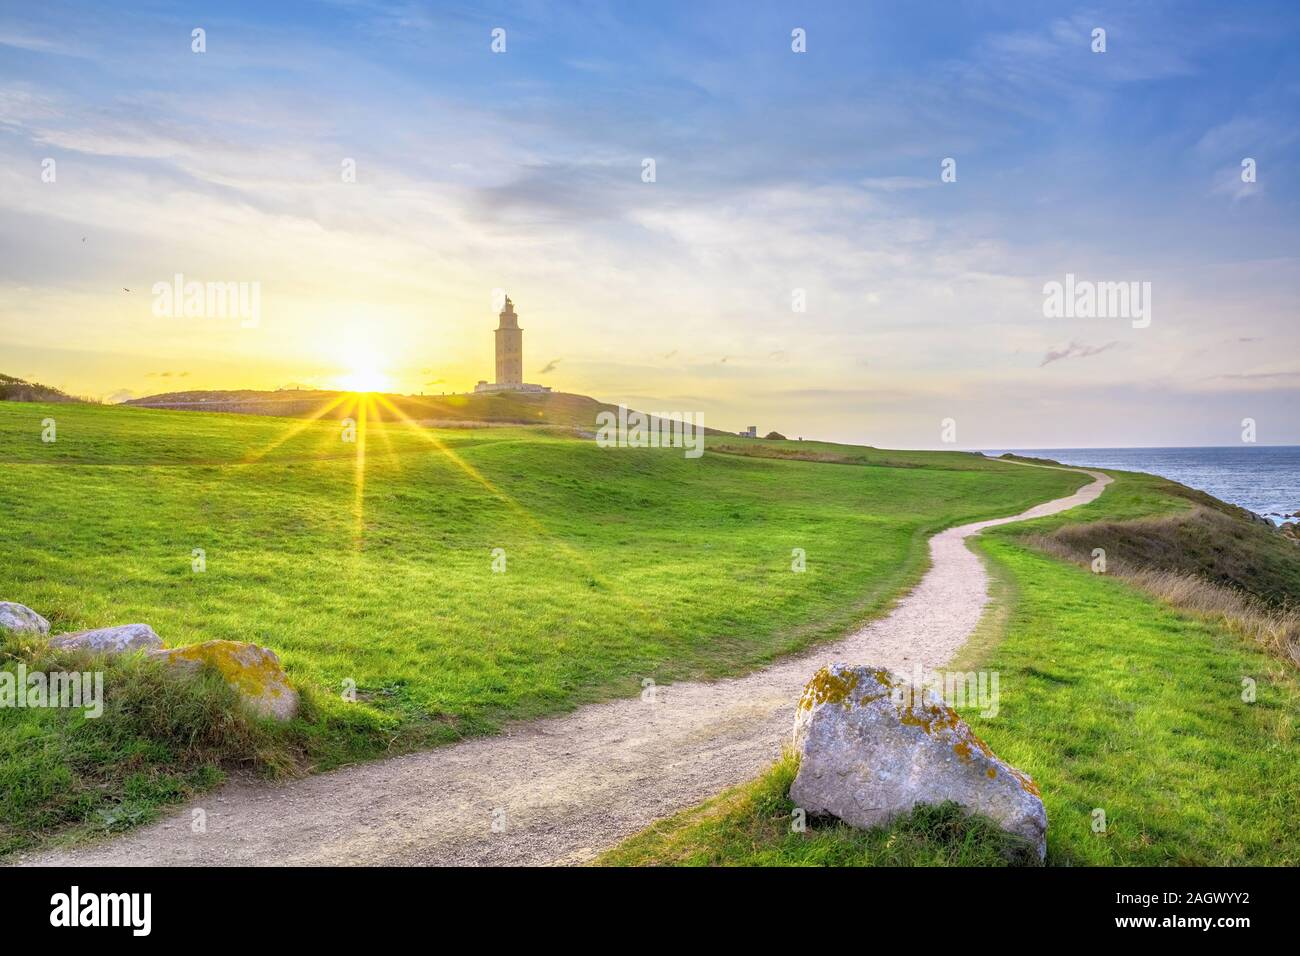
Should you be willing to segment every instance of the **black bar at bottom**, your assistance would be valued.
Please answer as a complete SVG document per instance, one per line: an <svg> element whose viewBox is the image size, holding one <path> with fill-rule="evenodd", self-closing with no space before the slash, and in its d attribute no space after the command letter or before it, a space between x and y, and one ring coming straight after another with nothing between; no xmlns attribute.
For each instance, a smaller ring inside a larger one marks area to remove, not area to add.
<svg viewBox="0 0 1300 956"><path fill-rule="evenodd" d="M534 945L562 946L564 937L609 943L639 937L652 946L688 929L690 942L756 932L771 944L787 936L794 944L811 932L825 946L842 931L844 940L886 937L952 943L973 931L990 943L1006 932L1025 939L1088 939L1100 936L1187 940L1191 935L1229 945L1243 933L1289 929L1294 871L1261 869L1045 869L1009 870L933 869L741 870L461 869L32 869L0 868L0 890L8 942L34 936L114 937L129 946L200 940L210 931L214 945L224 940L336 944L374 942L393 933L446 932L445 944L466 949L463 933L481 934L484 942L532 936Z"/></svg>

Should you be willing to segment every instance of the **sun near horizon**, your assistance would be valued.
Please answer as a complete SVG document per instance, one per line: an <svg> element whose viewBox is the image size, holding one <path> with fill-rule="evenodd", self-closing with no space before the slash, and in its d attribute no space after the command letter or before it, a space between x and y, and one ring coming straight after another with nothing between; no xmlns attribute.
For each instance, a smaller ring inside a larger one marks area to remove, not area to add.
<svg viewBox="0 0 1300 956"><path fill-rule="evenodd" d="M1300 373L1294 355L1300 228L1297 224L1300 66L1291 51L1295 11L1265 3L1248 19L1194 3L1209 43L1162 5L1105 4L1086 13L957 2L943 18L906 5L886 16L848 3L799 12L805 45L792 49L790 11L722 4L710 13L672 5L557 21L540 11L513 10L499 52L486 40L499 25L485 12L394 18L369 4L322 4L288 18L236 2L205 27L206 45L192 49L193 12L130 14L75 1L0 17L0 219L11 242L0 277L0 371L111 402L177 390L307 387L418 394L467 392L491 373L494 289L518 294L531 344L522 379L632 407L690 408L729 431L747 426L890 447L941 447L940 422L960 418L956 444L967 448L1232 444L1245 417L1258 421L1261 443L1300 442ZM1045 307L1046 288L1149 283L1141 321ZM188 309L191 284L220 293L221 309ZM1099 51L1091 34L1103 20L1109 42ZM256 306L256 322L231 306Z"/></svg>

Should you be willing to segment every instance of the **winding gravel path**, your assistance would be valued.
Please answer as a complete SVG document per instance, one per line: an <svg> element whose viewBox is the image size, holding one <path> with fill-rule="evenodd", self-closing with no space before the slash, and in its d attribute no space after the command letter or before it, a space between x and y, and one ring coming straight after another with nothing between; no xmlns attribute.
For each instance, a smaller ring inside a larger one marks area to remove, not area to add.
<svg viewBox="0 0 1300 956"><path fill-rule="evenodd" d="M14 861L26 865L269 865L282 864L427 865L570 864L584 861L655 821L755 776L776 759L791 730L795 704L807 679L822 664L834 661L880 665L904 672L944 665L973 632L989 600L987 573L964 539L988 527L1059 512L1096 499L1110 479L1099 472L1086 471L1094 480L1071 496L1044 503L1015 516L963 525L937 534L930 541L932 565L917 586L888 614L844 639L738 679L674 684L658 688L655 702L617 700L584 707L569 715L514 725L506 733L277 785L237 781L148 827L90 847L34 855ZM206 810L207 833L191 833L191 811L198 806Z"/></svg>

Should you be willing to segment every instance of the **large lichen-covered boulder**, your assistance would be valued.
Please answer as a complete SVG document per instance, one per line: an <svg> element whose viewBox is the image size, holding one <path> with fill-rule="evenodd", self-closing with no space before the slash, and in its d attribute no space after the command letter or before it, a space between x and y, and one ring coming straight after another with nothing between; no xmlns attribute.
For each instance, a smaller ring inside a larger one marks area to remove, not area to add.
<svg viewBox="0 0 1300 956"><path fill-rule="evenodd" d="M998 758L942 700L928 689L914 689L884 669L836 664L819 670L806 687L796 714L794 736L801 763L789 795L793 802L810 814L829 814L863 829L881 825L921 804L938 804L951 801L997 822L1003 829L1031 841L1041 859L1045 856L1047 816L1037 788L1029 776Z"/></svg>
<svg viewBox="0 0 1300 956"><path fill-rule="evenodd" d="M214 667L239 694L244 703L257 715L282 720L292 719L298 712L299 696L289 683L276 654L269 649L251 643L218 640L156 651L152 655L173 666L197 669L207 665Z"/></svg>
<svg viewBox="0 0 1300 956"><path fill-rule="evenodd" d="M0 632L15 632L42 635L48 634L49 624L45 618L31 609L23 605L11 602L0 602Z"/></svg>
<svg viewBox="0 0 1300 956"><path fill-rule="evenodd" d="M148 624L134 623L58 635L50 640L50 647L67 650L83 649L98 653L114 654L142 650L147 651L161 648L163 643L161 639Z"/></svg>

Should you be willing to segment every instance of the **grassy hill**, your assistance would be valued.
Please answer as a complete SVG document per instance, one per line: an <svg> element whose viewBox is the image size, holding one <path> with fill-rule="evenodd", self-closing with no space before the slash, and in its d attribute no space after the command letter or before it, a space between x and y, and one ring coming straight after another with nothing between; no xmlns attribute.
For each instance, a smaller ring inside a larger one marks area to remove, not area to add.
<svg viewBox="0 0 1300 956"><path fill-rule="evenodd" d="M1048 865L1300 865L1300 734L1299 625L1292 609L1300 598L1300 547L1237 509L1163 478L1113 471L1115 482L1095 503L1054 516L988 530L977 542L993 573L1000 612L989 616L950 669L998 671L1002 693L998 716L984 719L971 707L962 716L998 754L1031 774L1041 789L1049 818ZM612 865L917 865L1006 863L996 830L928 808L883 829L864 832L825 822L791 834L788 789L798 765L791 757L753 781L640 833L600 861ZM1107 551L1108 573L1090 571L1092 549ZM1097 810L1105 813L1105 831L1096 831ZM1246 681L1256 696L1246 701Z"/></svg>
<svg viewBox="0 0 1300 956"><path fill-rule="evenodd" d="M287 389L272 392L247 390L170 392L132 400L126 404L155 409L236 413L288 417L357 418L364 403L372 421L411 421L448 426L479 423L498 425L551 425L595 432L597 415L602 411L617 411L617 407L583 395L559 392L541 393L512 392L417 396L385 395L380 402L369 396L337 391Z"/></svg>
<svg viewBox="0 0 1300 956"><path fill-rule="evenodd" d="M788 461L897 468L952 468L958 470L969 470L974 453L955 451L916 451L881 449L873 447L816 441L744 438L724 432L715 440L709 442L709 449L715 453L739 455L746 457Z"/></svg>
<svg viewBox="0 0 1300 956"><path fill-rule="evenodd" d="M839 467L765 453L766 443L689 460L673 449L603 449L567 430L512 427L437 429L370 416L356 443L344 442L339 421L157 410L132 406L8 405L0 410L0 597L27 604L49 618L55 632L143 620L172 645L220 638L261 642L277 651L304 696L304 716L286 727L260 728L231 712L219 686L176 687L137 663L110 664L105 717L86 721L78 711L0 709L0 851L24 846L70 827L79 832L123 828L149 819L160 806L212 785L231 767L292 774L495 731L504 720L560 712L588 701L640 692L641 682L736 674L845 631L884 607L924 569L926 536L944 526L1004 514L1069 492L1085 480L1073 474L1018 467L972 455L863 451L864 461ZM504 416L535 400L549 421L592 411L554 396L513 396ZM13 641L0 649L5 668L40 658L38 649ZM58 441L39 440L45 416L58 420ZM790 570L795 547L807 553L806 573ZM506 573L491 569L496 548L505 550ZM206 571L192 571L193 550L204 550ZM358 688L356 704L341 698L349 680Z"/></svg>

